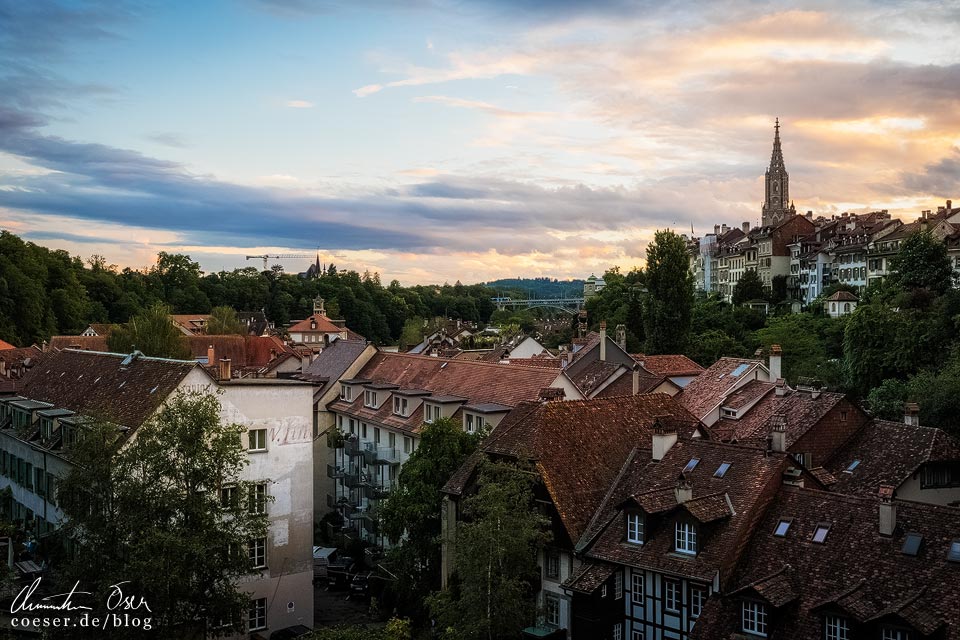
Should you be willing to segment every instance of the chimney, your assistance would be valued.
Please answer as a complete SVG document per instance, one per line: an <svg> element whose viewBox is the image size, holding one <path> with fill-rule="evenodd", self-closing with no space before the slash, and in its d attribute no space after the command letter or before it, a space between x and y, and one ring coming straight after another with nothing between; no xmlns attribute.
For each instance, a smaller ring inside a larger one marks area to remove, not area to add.
<svg viewBox="0 0 960 640"><path fill-rule="evenodd" d="M726 233L728 230L729 229L727 225L726 224L722 224L721 227L721 231L722 233Z"/></svg>
<svg viewBox="0 0 960 640"><path fill-rule="evenodd" d="M785 396L786 392L786 387L784 378L777 378L775 384L775 393L777 397L781 397Z"/></svg>
<svg viewBox="0 0 960 640"><path fill-rule="evenodd" d="M812 210L808 210L806 213L806 217L808 220L812 220L813 216L813 214Z"/></svg>
<svg viewBox="0 0 960 640"><path fill-rule="evenodd" d="M714 225L714 235L719 235L720 233L720 225Z"/></svg>
<svg viewBox="0 0 960 640"><path fill-rule="evenodd" d="M6 376L6 362L4 358L0 358L0 376Z"/></svg>
<svg viewBox="0 0 960 640"><path fill-rule="evenodd" d="M946 203L946 208L948 212L952 210L952 200L947 199L945 205Z"/></svg>
<svg viewBox="0 0 960 640"><path fill-rule="evenodd" d="M904 422L906 425L919 426L919 405L916 403L906 403L904 406Z"/></svg>
<svg viewBox="0 0 960 640"><path fill-rule="evenodd" d="M741 226L741 231L745 234L749 233L750 229L750 222L748 221L744 221Z"/></svg>
<svg viewBox="0 0 960 640"><path fill-rule="evenodd" d="M615 331L616 341L619 347L626 353L626 334L625 325L621 324L618 324Z"/></svg>
<svg viewBox="0 0 960 640"><path fill-rule="evenodd" d="M675 496L678 504L682 504L692 499L692 486L686 478L684 474L681 473L677 481L675 488Z"/></svg>
<svg viewBox="0 0 960 640"><path fill-rule="evenodd" d="M568 366L570 354L565 350L561 355L561 369L565 369Z"/></svg>
<svg viewBox="0 0 960 640"><path fill-rule="evenodd" d="M639 395L639 377L640 365L635 363L632 370L632 395Z"/></svg>
<svg viewBox="0 0 960 640"><path fill-rule="evenodd" d="M208 345L207 354L207 360L208 366L213 366L216 361L215 358L215 351L213 345Z"/></svg>
<svg viewBox="0 0 960 640"><path fill-rule="evenodd" d="M231 360L228 358L221 358L219 362L219 380L230 380L232 375L231 368Z"/></svg>
<svg viewBox="0 0 960 640"><path fill-rule="evenodd" d="M782 350L779 344L774 344L770 346L769 359L769 369L770 379L774 381L782 378Z"/></svg>
<svg viewBox="0 0 960 640"><path fill-rule="evenodd" d="M603 362L606 360L606 322L601 320L600 325L600 349L599 360Z"/></svg>
<svg viewBox="0 0 960 640"><path fill-rule="evenodd" d="M879 494L881 501L879 507L879 533L883 536L892 536L896 527L896 506L892 501L894 489L891 485L881 485L879 488Z"/></svg>
<svg viewBox="0 0 960 640"><path fill-rule="evenodd" d="M675 430L668 430L658 416L654 421L652 429L652 460L656 461L660 461L677 441L677 434Z"/></svg>
<svg viewBox="0 0 960 640"><path fill-rule="evenodd" d="M771 417L771 450L778 453L786 453L786 433L787 419L785 414L779 413Z"/></svg>

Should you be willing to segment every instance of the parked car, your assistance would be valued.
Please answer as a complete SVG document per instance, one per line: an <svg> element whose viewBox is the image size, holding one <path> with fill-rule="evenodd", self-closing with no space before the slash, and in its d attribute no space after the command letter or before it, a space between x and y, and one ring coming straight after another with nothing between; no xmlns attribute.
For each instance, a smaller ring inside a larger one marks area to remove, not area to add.
<svg viewBox="0 0 960 640"><path fill-rule="evenodd" d="M352 578L350 587L352 595L356 595L364 597L368 597L370 594L370 582L373 571L359 572Z"/></svg>
<svg viewBox="0 0 960 640"><path fill-rule="evenodd" d="M339 562L327 566L327 584L329 589L346 589L350 588L352 579L356 571L355 565L351 559L341 558Z"/></svg>

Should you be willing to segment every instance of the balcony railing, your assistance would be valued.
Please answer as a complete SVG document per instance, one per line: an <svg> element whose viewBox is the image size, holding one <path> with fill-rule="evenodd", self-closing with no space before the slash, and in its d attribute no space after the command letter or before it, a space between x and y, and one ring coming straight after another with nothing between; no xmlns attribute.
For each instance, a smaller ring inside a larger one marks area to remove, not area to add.
<svg viewBox="0 0 960 640"><path fill-rule="evenodd" d="M344 446L344 451L347 456L355 457L363 455L363 449L360 442L356 438L348 440L347 441Z"/></svg>
<svg viewBox="0 0 960 640"><path fill-rule="evenodd" d="M354 488L363 487L369 484L370 480L367 474L359 473L347 474L343 476L343 484L350 488Z"/></svg>
<svg viewBox="0 0 960 640"><path fill-rule="evenodd" d="M399 457L396 447L380 447L373 443L365 443L363 449L364 462L369 465L378 464L395 464L399 463Z"/></svg>
<svg viewBox="0 0 960 640"><path fill-rule="evenodd" d="M338 467L334 465L328 464L327 467L327 477L335 479L344 477L345 471L342 467Z"/></svg>
<svg viewBox="0 0 960 640"><path fill-rule="evenodd" d="M366 497L370 500L381 500L388 497L393 488L392 483L377 484L372 484L366 488Z"/></svg>

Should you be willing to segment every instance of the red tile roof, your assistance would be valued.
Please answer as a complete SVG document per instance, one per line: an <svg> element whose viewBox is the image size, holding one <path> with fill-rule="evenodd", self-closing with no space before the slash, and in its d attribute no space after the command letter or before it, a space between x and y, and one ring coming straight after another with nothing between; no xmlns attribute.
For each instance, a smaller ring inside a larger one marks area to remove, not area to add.
<svg viewBox="0 0 960 640"><path fill-rule="evenodd" d="M2 340L0 340L0 350L5 350L17 348L15 346L9 343Z"/></svg>
<svg viewBox="0 0 960 640"><path fill-rule="evenodd" d="M91 351L105 352L109 350L107 343L107 337L102 335L96 336L51 336L49 346L53 350L61 350L69 348L73 348Z"/></svg>
<svg viewBox="0 0 960 640"><path fill-rule="evenodd" d="M326 315L314 314L305 319L298 322L293 325L288 329L288 333L307 333L311 332L332 333L340 333L343 329L334 324ZM311 321L316 321L316 328L311 328Z"/></svg>
<svg viewBox="0 0 960 640"><path fill-rule="evenodd" d="M689 411L699 418L706 416L729 393L734 384L743 380L745 375L753 379L758 368L763 365L757 360L750 360L724 357L702 372L684 388L678 399ZM735 376L731 374L743 365L743 370Z"/></svg>
<svg viewBox="0 0 960 640"><path fill-rule="evenodd" d="M643 366L647 371L660 376L676 377L683 376L695 376L703 372L704 368L684 355L655 355L633 354L633 358Z"/></svg>
<svg viewBox="0 0 960 640"><path fill-rule="evenodd" d="M623 374L601 390L593 397L608 397L628 395L633 395L633 372L631 371ZM669 379L663 376L645 374L641 374L639 377L638 393L643 394L652 392L662 383Z"/></svg>

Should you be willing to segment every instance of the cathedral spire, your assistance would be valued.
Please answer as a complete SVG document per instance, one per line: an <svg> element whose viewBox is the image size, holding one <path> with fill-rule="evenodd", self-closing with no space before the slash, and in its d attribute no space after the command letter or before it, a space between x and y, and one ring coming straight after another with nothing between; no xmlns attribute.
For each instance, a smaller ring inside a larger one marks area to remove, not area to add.
<svg viewBox="0 0 960 640"><path fill-rule="evenodd" d="M784 169L784 163L779 132L780 124L778 116L775 120L775 135L774 139L770 165L770 169L778 168L782 170Z"/></svg>
<svg viewBox="0 0 960 640"><path fill-rule="evenodd" d="M789 177L785 168L779 132L780 126L778 116L775 120L775 133L770 164L765 175L765 194L762 212L762 225L767 226L779 224L795 214L795 210L789 197Z"/></svg>

